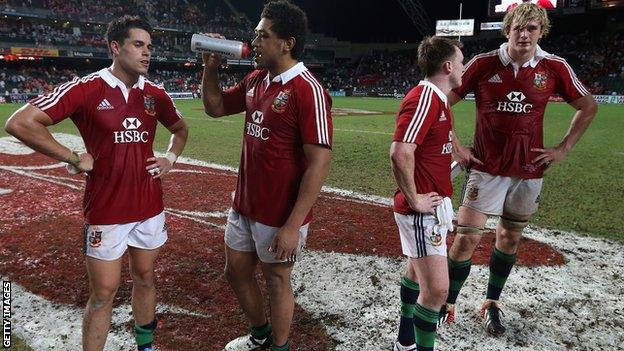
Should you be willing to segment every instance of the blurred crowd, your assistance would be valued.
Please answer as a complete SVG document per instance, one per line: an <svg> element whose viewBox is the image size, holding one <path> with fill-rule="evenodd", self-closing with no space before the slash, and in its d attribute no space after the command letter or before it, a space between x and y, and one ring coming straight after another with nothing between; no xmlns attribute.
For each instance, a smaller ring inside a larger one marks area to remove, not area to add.
<svg viewBox="0 0 624 351"><path fill-rule="evenodd" d="M231 38L241 39L250 37L253 29L244 16L239 16L228 10L224 10L224 2L220 0L206 0L202 1L182 0L109 0L104 2L100 0L0 0L0 6L6 11L16 10L47 11L59 20L69 20L79 22L93 22L106 23L113 19L127 14L132 15L138 15L149 20L154 27L174 29L192 32L198 30L210 32L217 32Z"/></svg>
<svg viewBox="0 0 624 351"><path fill-rule="evenodd" d="M21 44L46 48L78 48L86 51L107 52L107 44L104 35L106 21L123 14L137 14L146 16L149 21L162 29L154 31L152 38L155 49L154 55L177 56L193 55L190 51L190 28L199 28L205 32L220 32L230 38L249 38L253 31L247 19L224 7L226 3L220 0L195 1L189 0L112 0L105 2L97 0L0 0L0 9L37 9L54 13L58 17L56 21L10 17L0 19L0 40L17 46ZM352 60L337 61L315 71L327 90L366 93L404 94L422 78L416 63L416 49L398 51L374 51ZM588 31L581 34L550 36L541 41L542 48L568 60L578 76L594 94L624 94L624 33L603 34ZM68 70L57 70L52 67L31 67L25 68L2 68L0 79L0 93L16 91L31 93L42 93L69 76L88 73ZM200 90L201 70L178 69L174 68L163 69L161 65L156 65L151 73L152 79L172 91L189 91L196 92ZM465 41L463 50L466 62L476 54L497 48L502 39L491 39L486 41ZM231 86L242 78L242 73L224 75L224 86ZM88 23L91 18L106 18L98 23ZM69 22L77 17L81 21ZM174 28L187 28L180 32Z"/></svg>

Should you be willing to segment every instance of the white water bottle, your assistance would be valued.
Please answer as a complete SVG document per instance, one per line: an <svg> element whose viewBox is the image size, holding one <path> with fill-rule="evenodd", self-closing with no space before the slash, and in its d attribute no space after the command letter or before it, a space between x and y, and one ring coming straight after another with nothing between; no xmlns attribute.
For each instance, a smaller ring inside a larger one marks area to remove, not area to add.
<svg viewBox="0 0 624 351"><path fill-rule="evenodd" d="M191 41L191 49L193 52L204 53L214 53L230 59L239 59L247 57L250 52L249 46L245 43L238 41L229 40L210 37L202 34L193 34Z"/></svg>

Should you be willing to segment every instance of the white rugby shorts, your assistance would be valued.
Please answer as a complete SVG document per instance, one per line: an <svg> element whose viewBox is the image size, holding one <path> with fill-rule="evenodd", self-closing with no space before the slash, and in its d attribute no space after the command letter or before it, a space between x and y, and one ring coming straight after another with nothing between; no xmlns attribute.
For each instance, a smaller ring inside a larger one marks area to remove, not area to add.
<svg viewBox="0 0 624 351"><path fill-rule="evenodd" d="M236 251L255 252L260 260L265 263L278 263L287 262L287 260L276 260L274 252L268 251L280 227L276 227L268 226L250 219L244 216L232 209L230 209L227 222L224 239L227 246ZM299 242L295 257L295 261L299 261L306 243L309 224L305 224L299 228Z"/></svg>
<svg viewBox="0 0 624 351"><path fill-rule="evenodd" d="M105 225L96 225L84 224L84 252L87 256L107 261L112 261L121 257L129 246L136 248L149 250L158 248L164 244L167 240L167 227L165 221L165 216L164 211L155 216L142 221L123 224Z"/></svg>
<svg viewBox="0 0 624 351"><path fill-rule="evenodd" d="M533 215L537 210L539 205L539 198L542 186L543 178L529 179L492 175L488 173L475 170L471 170L468 175L463 189L462 200L462 205L488 215L499 216L503 214L522 217Z"/></svg>
<svg viewBox="0 0 624 351"><path fill-rule="evenodd" d="M436 216L429 214L418 213L410 215L406 215L394 212L394 216L399 230L403 254L411 258L420 258L434 255L447 256L447 249L446 240L448 230L446 226L440 224Z"/></svg>

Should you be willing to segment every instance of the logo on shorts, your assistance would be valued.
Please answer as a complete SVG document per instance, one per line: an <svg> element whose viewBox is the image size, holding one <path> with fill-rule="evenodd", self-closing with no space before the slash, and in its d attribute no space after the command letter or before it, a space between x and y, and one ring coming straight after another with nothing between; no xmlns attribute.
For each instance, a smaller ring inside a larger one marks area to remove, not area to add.
<svg viewBox="0 0 624 351"><path fill-rule="evenodd" d="M430 244L435 247L442 245L442 235L439 234L435 232L435 230L430 234L429 238Z"/></svg>
<svg viewBox="0 0 624 351"><path fill-rule="evenodd" d="M472 188L468 189L467 196L466 196L469 201L476 201L478 197L479 192L479 188L477 187L470 187Z"/></svg>
<svg viewBox="0 0 624 351"><path fill-rule="evenodd" d="M166 232L167 232L168 228L168 227L167 223L164 223L162 231L163 233Z"/></svg>
<svg viewBox="0 0 624 351"><path fill-rule="evenodd" d="M276 112L277 113L282 113L285 111L286 105L290 96L290 91L289 89L285 89L278 94L274 101L272 105L272 110Z"/></svg>
<svg viewBox="0 0 624 351"><path fill-rule="evenodd" d="M101 241L102 231L92 230L94 231L91 231L88 238L88 242L90 247L96 248L101 246Z"/></svg>
<svg viewBox="0 0 624 351"><path fill-rule="evenodd" d="M536 204L539 204L540 200L540 196L539 193L535 201Z"/></svg>

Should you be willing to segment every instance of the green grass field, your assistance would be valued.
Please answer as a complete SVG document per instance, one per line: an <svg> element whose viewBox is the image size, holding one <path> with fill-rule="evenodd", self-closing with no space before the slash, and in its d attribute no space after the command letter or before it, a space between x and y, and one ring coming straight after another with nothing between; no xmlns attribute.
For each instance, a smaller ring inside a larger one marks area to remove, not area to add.
<svg viewBox="0 0 624 351"><path fill-rule="evenodd" d="M621 172L624 168L624 139L620 137L624 125L623 106L611 105L601 105L597 116L587 133L564 162L553 167L546 176L539 211L532 221L540 226L577 231L584 234L615 239L624 243L624 203L621 198L624 194L624 183ZM334 107L380 111L380 115L334 116L334 148L332 169L327 184L333 186L386 197L392 197L395 186L389 163L388 152L394 126L394 114L401 101L397 99L365 98L334 98ZM238 166L242 133L242 115L213 119L204 115L201 100L183 100L176 103L190 125L190 137L184 155L201 160L233 166ZM568 128L573 110L565 104L549 104L545 120L545 144L550 147L558 143ZM464 143L470 143L474 129L474 102L463 102L453 107L457 132ZM157 136L155 148L164 152L169 136L163 128ZM78 133L69 120L51 128L55 132ZM0 105L0 120L2 124L19 105ZM455 182L456 197L461 189L462 175ZM2 128L0 135L7 135Z"/></svg>

